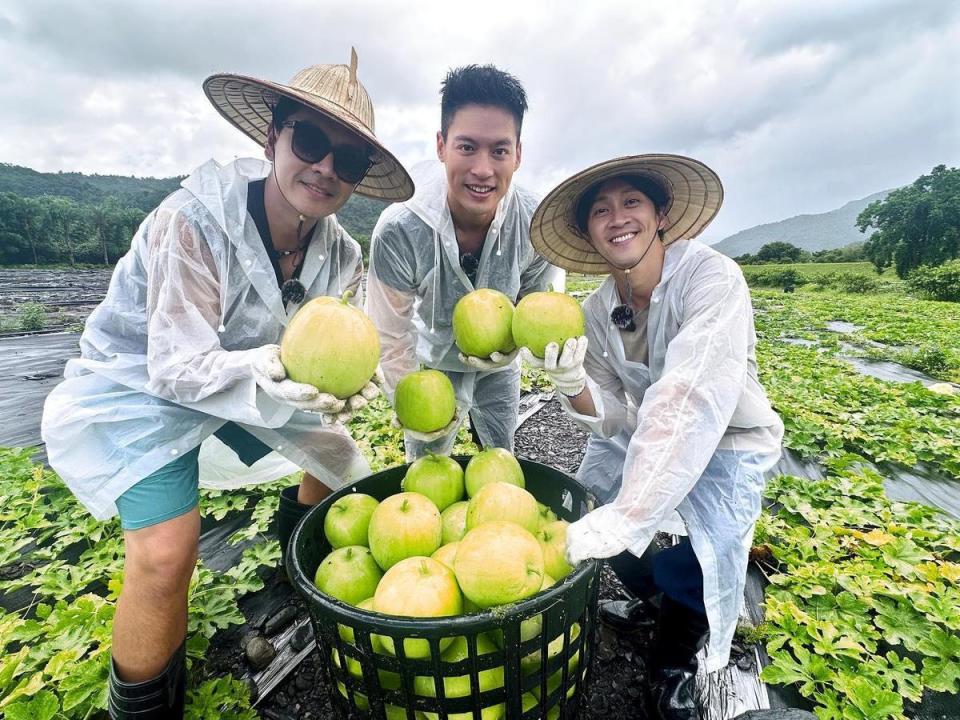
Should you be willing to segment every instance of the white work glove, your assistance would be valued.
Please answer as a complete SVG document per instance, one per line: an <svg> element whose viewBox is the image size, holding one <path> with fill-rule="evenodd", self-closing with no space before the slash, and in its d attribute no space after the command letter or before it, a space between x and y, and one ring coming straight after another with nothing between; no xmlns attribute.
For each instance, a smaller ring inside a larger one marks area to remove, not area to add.
<svg viewBox="0 0 960 720"><path fill-rule="evenodd" d="M567 529L565 555L568 564L573 567L586 560L594 558L601 559L617 556L629 546L614 529L620 528L619 518L608 505L596 509L569 525Z"/></svg>
<svg viewBox="0 0 960 720"><path fill-rule="evenodd" d="M586 383L586 373L583 365L588 343L587 336L581 336L577 338L570 338L565 342L561 353L558 344L554 342L547 344L544 358L540 359L533 355L529 348L521 348L522 357L531 366L543 370L550 378L559 393L570 397L576 396L582 392Z"/></svg>
<svg viewBox="0 0 960 720"><path fill-rule="evenodd" d="M491 354L489 358L482 358L475 356L469 356L459 352L458 356L460 362L469 366L479 371L486 371L495 370L512 364L520 349L514 349L512 352L504 354L496 351Z"/></svg>
<svg viewBox="0 0 960 720"><path fill-rule="evenodd" d="M360 391L345 400L342 409L335 413L324 413L324 421L330 424L337 423L346 424L356 412L363 408L380 394L384 378L382 371L378 365L372 378Z"/></svg>
<svg viewBox="0 0 960 720"><path fill-rule="evenodd" d="M458 407L452 420L444 427L432 432L423 432L412 430L401 425L398 419L394 416L392 423L394 427L401 428L412 438L425 443L429 443L447 436L456 430L460 422L460 409Z"/></svg>
<svg viewBox="0 0 960 720"><path fill-rule="evenodd" d="M379 393L378 384L383 382L379 367L374 377L359 393L344 400L318 390L315 386L290 380L280 359L280 347L274 343L255 349L251 366L254 378L257 384L266 394L279 403L291 406L302 411L322 414L325 422L330 423L346 421L358 410L364 406Z"/></svg>

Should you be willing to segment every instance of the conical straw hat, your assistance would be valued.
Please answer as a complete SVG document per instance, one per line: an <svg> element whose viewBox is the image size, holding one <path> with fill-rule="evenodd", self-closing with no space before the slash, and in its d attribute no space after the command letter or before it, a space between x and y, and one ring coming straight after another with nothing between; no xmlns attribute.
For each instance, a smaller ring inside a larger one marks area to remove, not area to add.
<svg viewBox="0 0 960 720"><path fill-rule="evenodd" d="M553 264L569 271L593 274L610 272L611 268L578 227L575 215L577 204L585 192L597 184L617 176L636 175L647 177L664 188L670 198L663 230L663 241L665 245L678 239L695 237L713 220L722 204L723 190L719 177L703 163L684 156L664 154L646 154L613 159L587 168L564 181L550 192L538 206L531 223L531 242L539 254Z"/></svg>
<svg viewBox="0 0 960 720"><path fill-rule="evenodd" d="M386 201L401 201L411 198L414 190L413 182L401 163L376 139L373 105L367 92L357 77L357 54L351 50L351 65L315 65L299 71L286 85L235 74L214 74L203 82L204 92L219 113L242 132L261 146L265 144L273 108L281 97L286 97L322 114L359 136L376 149L375 163L355 190L359 194Z"/></svg>

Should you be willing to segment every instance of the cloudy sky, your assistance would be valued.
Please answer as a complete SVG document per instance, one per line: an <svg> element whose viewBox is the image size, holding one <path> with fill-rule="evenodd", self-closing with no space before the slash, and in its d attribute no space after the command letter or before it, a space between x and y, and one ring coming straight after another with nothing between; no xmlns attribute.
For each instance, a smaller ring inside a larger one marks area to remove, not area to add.
<svg viewBox="0 0 960 720"><path fill-rule="evenodd" d="M238 155L258 155L258 149L216 114L200 90L204 76L226 70L284 82L306 64L348 62L351 44L358 48L360 77L375 102L378 135L408 167L433 155L439 118L438 85L450 66L491 62L514 73L527 87L531 108L523 128L523 164L515 179L543 192L573 172L609 157L646 152L671 152L696 156L718 171L727 190L724 208L704 237L713 242L744 228L802 213L824 212L877 191L907 184L939 163L960 166L960 3L953 0L674 0L619 0L569 4L531 0L488 0L482 3L261 0L68 1L0 0L0 161L38 169L161 176L183 174L212 156L224 162Z"/></svg>

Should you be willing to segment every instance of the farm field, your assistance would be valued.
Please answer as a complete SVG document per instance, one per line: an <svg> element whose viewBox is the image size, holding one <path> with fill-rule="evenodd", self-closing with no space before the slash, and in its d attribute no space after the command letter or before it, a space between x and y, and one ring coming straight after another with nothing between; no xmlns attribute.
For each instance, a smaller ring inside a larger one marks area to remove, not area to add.
<svg viewBox="0 0 960 720"><path fill-rule="evenodd" d="M886 268L882 274L878 276L873 265L869 262L850 262L846 263L806 263L741 265L741 268L748 279L754 274L761 271L781 271L787 269L792 269L807 277L813 277L830 273L847 273L896 280L896 275L892 268Z"/></svg>
<svg viewBox="0 0 960 720"><path fill-rule="evenodd" d="M762 643L771 661L761 675L766 682L798 691L822 719L853 720L960 717L926 710L960 705L960 521L929 507L890 500L883 480L898 469L924 467L960 494L960 396L932 392L922 383L894 383L862 375L846 358L892 362L917 370L934 381L960 383L960 313L956 304L924 301L893 294L855 294L800 288L795 293L758 289L753 290L761 378L786 427L785 446L818 469L818 478L781 475L767 483L768 507L756 532L754 557L766 579L766 622L745 632L745 639ZM121 584L122 544L118 522L98 523L85 514L51 471L31 462L28 451L0 449L0 713L9 718L71 719L103 716L113 604ZM203 665L224 633L244 623L242 600L260 589L280 559L270 528L284 481L239 492L204 491L200 508L208 523L248 512L250 520L225 540L238 559L226 569L200 561L191 590L188 653L192 663L188 718L256 718L246 685L235 676L207 676ZM382 398L356 416L349 427L376 471L403 462L399 431L391 426L389 409ZM571 276L566 290L581 300L598 280ZM590 698L584 718L644 717L610 714ZM454 452L476 452L465 431ZM541 387L541 377L525 374L525 388Z"/></svg>

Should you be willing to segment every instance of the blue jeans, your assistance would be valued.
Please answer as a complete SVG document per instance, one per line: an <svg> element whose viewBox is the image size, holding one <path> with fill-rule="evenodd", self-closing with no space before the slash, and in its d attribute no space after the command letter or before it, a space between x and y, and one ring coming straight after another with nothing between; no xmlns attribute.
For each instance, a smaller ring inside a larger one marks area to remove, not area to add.
<svg viewBox="0 0 960 720"><path fill-rule="evenodd" d="M610 566L621 581L633 594L644 599L648 599L661 592L666 596L695 612L706 614L703 597L703 577L700 566L689 540L686 536L678 544L664 550L656 550L653 543L640 558L627 551L607 560Z"/></svg>

